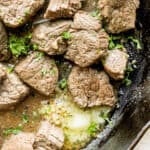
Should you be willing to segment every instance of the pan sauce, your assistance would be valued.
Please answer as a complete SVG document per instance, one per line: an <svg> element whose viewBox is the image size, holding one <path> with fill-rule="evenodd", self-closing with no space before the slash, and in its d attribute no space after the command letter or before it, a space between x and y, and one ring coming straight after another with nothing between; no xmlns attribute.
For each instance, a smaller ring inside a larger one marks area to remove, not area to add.
<svg viewBox="0 0 150 150"><path fill-rule="evenodd" d="M111 109L112 108L106 107L100 107L83 110L70 101L71 99L70 93L67 91L58 91L56 95L56 97L50 98L42 96L36 93L28 97L25 101L20 104L13 110L12 110L5 112L0 112L0 144L1 146L5 138L10 135L5 135L5 131L7 131L11 128L15 129L19 126L17 125L23 124L21 130L19 131L36 132L38 128L40 121L44 119L48 120L52 123L59 127L64 128L63 129L65 136L65 142L63 150L64 149L78 149L84 146L88 142L89 142L91 138L96 136L96 132L101 131L103 128L106 121L104 117L100 115L105 112L106 116L108 116Z"/></svg>

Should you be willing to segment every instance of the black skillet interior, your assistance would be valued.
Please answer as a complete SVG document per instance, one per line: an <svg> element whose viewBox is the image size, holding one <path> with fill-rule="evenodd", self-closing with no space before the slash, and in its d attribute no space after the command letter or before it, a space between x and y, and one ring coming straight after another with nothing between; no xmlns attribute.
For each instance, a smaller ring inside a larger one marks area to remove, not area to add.
<svg viewBox="0 0 150 150"><path fill-rule="evenodd" d="M141 41L142 45L142 50L136 50L132 42L129 42L124 45L127 49L130 56L129 61L130 63L132 60L136 60L136 65L137 67L130 76L130 78L132 81L132 85L128 87L121 85L119 91L119 107L114 110L113 114L111 119L112 123L111 125L107 125L105 129L100 133L96 139L95 139L85 148L82 150L99 150L100 148L108 139L114 133L116 128L119 124L126 113L128 111L130 111L136 107L137 97L139 96L140 92L139 86L141 82L142 82L146 75L148 70L150 69L149 65L150 63L150 58L149 60L150 54L150 19L149 21L150 15L150 0L142 0L141 3L139 10L137 12L137 16L136 29L135 33L134 31L130 31L126 34L132 34L132 32L136 35L137 38Z"/></svg>

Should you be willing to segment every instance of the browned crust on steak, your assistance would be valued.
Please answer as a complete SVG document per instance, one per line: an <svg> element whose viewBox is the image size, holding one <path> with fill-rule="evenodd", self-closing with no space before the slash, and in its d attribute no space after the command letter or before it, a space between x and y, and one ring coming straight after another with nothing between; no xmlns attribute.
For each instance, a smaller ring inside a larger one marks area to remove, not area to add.
<svg viewBox="0 0 150 150"><path fill-rule="evenodd" d="M46 23L39 25L33 30L32 43L34 43L38 45L39 50L44 52L48 54L49 55L58 55L63 54L66 50L66 43L63 39L62 37L62 33L67 32L71 26L72 22L72 21L61 20L50 23Z"/></svg>
<svg viewBox="0 0 150 150"><path fill-rule="evenodd" d="M15 68L15 70L21 79L26 83L36 90L42 94L46 95L47 96L51 95L54 91L57 84L58 76L58 70L54 60L46 56L44 56L40 58L38 58L39 52L34 52L28 56L18 64Z"/></svg>
<svg viewBox="0 0 150 150"><path fill-rule="evenodd" d="M62 146L63 148L64 140L64 134L62 129L50 124L48 121L42 121L36 136L36 141L35 139L34 147L35 149L42 148L48 150L61 150Z"/></svg>
<svg viewBox="0 0 150 150"><path fill-rule="evenodd" d="M81 0L64 0L66 1L60 0L51 0L49 3L48 7L44 15L44 17L50 19L65 18L69 18L73 16L77 10L78 10L82 7Z"/></svg>
<svg viewBox="0 0 150 150"><path fill-rule="evenodd" d="M128 57L127 53L124 51L123 51L116 49L117 50L113 50L109 51L108 55L105 60L103 66L104 64L104 68L107 73L114 79L116 80L120 80L124 78L126 67L127 67Z"/></svg>
<svg viewBox="0 0 150 150"><path fill-rule="evenodd" d="M13 106L17 103L24 99L29 93L29 89L26 85L25 86L19 78L15 73L8 73L7 71L7 67L1 64L0 65L0 69L4 71L5 71L6 76L3 80L0 87L0 110L8 109L12 106Z"/></svg>
<svg viewBox="0 0 150 150"><path fill-rule="evenodd" d="M111 0L113 1L105 0L99 0L99 4L98 5L100 9L101 15L103 17L107 24L106 27L107 30L112 33L118 33L126 31L130 29L131 29L135 28L136 12L136 10L139 6L139 0Z"/></svg>
<svg viewBox="0 0 150 150"><path fill-rule="evenodd" d="M1 150L33 150L33 145L35 137L34 134L30 133L28 133L20 132L20 133L16 135L12 135L6 140L5 141L3 145Z"/></svg>
<svg viewBox="0 0 150 150"><path fill-rule="evenodd" d="M72 28L77 29L92 30L93 30L97 31L101 29L101 23L100 19L97 18L92 16L90 13L83 11L79 11L75 14L73 23Z"/></svg>
<svg viewBox="0 0 150 150"><path fill-rule="evenodd" d="M6 0L8 1L1 0L0 2L0 6L1 10L0 13L0 17L7 26L10 27L15 28L20 26L24 24L31 16L35 15L36 12L43 6L44 2L44 0Z"/></svg>
<svg viewBox="0 0 150 150"><path fill-rule="evenodd" d="M81 67L86 67L91 65L98 61L99 59L103 57L107 54L108 44L109 38L106 32L102 31L98 32L98 33L94 31L90 30L82 30L80 31L72 32L71 34L71 38L68 42L68 46L67 51L65 55L65 58L70 60Z"/></svg>
<svg viewBox="0 0 150 150"><path fill-rule="evenodd" d="M74 102L78 104L81 107L89 107L105 105L108 106L114 106L116 102L116 100L112 85L109 82L109 77L103 71L99 72L96 70L89 68L81 68L76 66L74 67L73 67L72 71L69 76L68 83L69 90L71 93L73 97Z"/></svg>

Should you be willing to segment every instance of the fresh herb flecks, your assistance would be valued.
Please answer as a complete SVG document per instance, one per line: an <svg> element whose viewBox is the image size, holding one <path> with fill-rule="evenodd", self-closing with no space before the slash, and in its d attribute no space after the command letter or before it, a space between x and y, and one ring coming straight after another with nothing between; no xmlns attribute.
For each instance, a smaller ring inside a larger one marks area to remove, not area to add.
<svg viewBox="0 0 150 150"><path fill-rule="evenodd" d="M63 32L62 34L62 38L66 40L67 40L71 39L71 33L69 32Z"/></svg>
<svg viewBox="0 0 150 150"><path fill-rule="evenodd" d="M65 78L61 80L60 79L59 86L61 89L65 89L67 86L67 80Z"/></svg>
<svg viewBox="0 0 150 150"><path fill-rule="evenodd" d="M94 136L98 130L99 128L98 124L94 122L92 122L88 128L87 131L89 135Z"/></svg>

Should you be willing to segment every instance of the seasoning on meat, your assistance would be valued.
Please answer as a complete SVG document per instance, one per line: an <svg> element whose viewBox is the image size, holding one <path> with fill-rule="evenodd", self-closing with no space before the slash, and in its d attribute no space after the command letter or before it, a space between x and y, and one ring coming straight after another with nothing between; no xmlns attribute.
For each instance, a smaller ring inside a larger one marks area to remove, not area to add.
<svg viewBox="0 0 150 150"><path fill-rule="evenodd" d="M43 6L44 2L44 0L1 0L0 3L0 9L1 9L0 13L0 17L7 26L10 27L15 28L20 26L24 24L31 16L35 15L36 12Z"/></svg>
<svg viewBox="0 0 150 150"><path fill-rule="evenodd" d="M114 50L110 50L108 54L108 55L104 61L104 63L103 63L105 71L114 79L117 80L123 79L125 74L126 66L127 68L128 57L127 53L125 51L121 51L121 50L116 49Z"/></svg>
<svg viewBox="0 0 150 150"><path fill-rule="evenodd" d="M7 109L24 99L29 93L29 90L27 86L22 83L18 76L14 73L8 73L7 71L7 67L1 64L0 65L0 70L4 70L6 75L5 79L3 80L1 85L0 88L0 110Z"/></svg>
<svg viewBox="0 0 150 150"><path fill-rule="evenodd" d="M2 23L0 21L0 61L3 61L8 59L10 55L10 54L7 48L7 41L8 43L7 35L6 31Z"/></svg>
<svg viewBox="0 0 150 150"><path fill-rule="evenodd" d="M66 50L66 42L63 38L62 35L63 33L68 31L72 23L72 21L69 21L62 20L51 23L46 23L39 25L33 30L32 43L34 43L38 45L39 50L44 52L48 54L49 55L56 55L63 54Z"/></svg>
<svg viewBox="0 0 150 150"><path fill-rule="evenodd" d="M35 138L34 134L30 133L28 133L20 132L19 134L15 135L11 135L9 139L8 137L7 141L6 139L3 145L1 150L33 150L33 145Z"/></svg>
<svg viewBox="0 0 150 150"><path fill-rule="evenodd" d="M96 70L89 68L82 68L75 66L69 76L68 83L69 90L71 93L73 97L74 102L78 104L81 107L89 107L105 105L108 106L114 106L115 102L116 104L116 99L114 93L112 85L109 83L109 79L107 75L103 71L99 72Z"/></svg>
<svg viewBox="0 0 150 150"><path fill-rule="evenodd" d="M58 70L54 60L46 56L42 55L43 56L39 55L42 53L38 52L34 52L28 56L23 60L16 66L15 70L21 79L26 83L42 94L47 96L51 95L54 91L57 83L58 77Z"/></svg>
<svg viewBox="0 0 150 150"><path fill-rule="evenodd" d="M114 33L119 33L131 29L135 28L136 12L136 10L139 6L139 0L105 0L99 0L99 4L98 5L100 9L101 15L104 19L107 25L106 24L106 28L109 32Z"/></svg>
<svg viewBox="0 0 150 150"><path fill-rule="evenodd" d="M94 30L97 31L101 29L101 22L99 18L92 16L93 15L84 11L79 11L75 14L73 24L73 26L71 26L75 29L83 29L88 30L86 29L90 30Z"/></svg>
<svg viewBox="0 0 150 150"><path fill-rule="evenodd" d="M64 0L66 1L62 0L51 0L49 3L49 5L44 16L45 18L54 19L61 18L65 18L69 17L69 18L73 16L77 10L78 10L82 7L82 3L80 2L83 0Z"/></svg>
<svg viewBox="0 0 150 150"><path fill-rule="evenodd" d="M72 38L68 42L68 46L66 54L65 53L65 58L70 60L81 67L86 67L91 65L97 61L102 57L104 57L107 53L108 46L109 42L109 38L106 32L102 31L98 32L96 32L92 30L82 30L80 31L76 31L71 33Z"/></svg>
<svg viewBox="0 0 150 150"><path fill-rule="evenodd" d="M39 129L37 133L35 141L34 146L35 149L39 149L42 148L40 149L53 150L61 150L62 146L63 148L64 140L64 135L62 129L50 124L48 121L42 121Z"/></svg>

